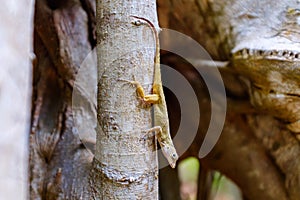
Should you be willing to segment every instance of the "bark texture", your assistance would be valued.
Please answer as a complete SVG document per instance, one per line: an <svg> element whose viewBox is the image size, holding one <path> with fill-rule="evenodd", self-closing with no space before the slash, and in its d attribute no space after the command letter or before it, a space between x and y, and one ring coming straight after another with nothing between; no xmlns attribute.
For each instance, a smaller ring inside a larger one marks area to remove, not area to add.
<svg viewBox="0 0 300 200"><path fill-rule="evenodd" d="M30 107L32 68L31 59L35 59L32 50L33 13L33 5L34 1L30 0L16 1L11 1L2 2L2 6L0 9L1 16L0 23L0 41L1 45L0 54L1 55L0 64L0 133L0 199L5 199L9 200L18 199L24 199L28 198L28 179L27 175L28 165L28 135L30 116Z"/></svg>
<svg viewBox="0 0 300 200"><path fill-rule="evenodd" d="M95 40L91 36L91 29L93 21L87 13L93 13L92 6L92 1L63 1L65 2L38 0L35 6L35 21L34 44L34 50L37 56L37 64L34 69L32 124L30 138L30 199L87 199L87 194L88 176L92 160L92 156L85 148L83 144L80 140L78 130L73 121L72 102L72 90L76 75L80 65L83 60L91 50ZM89 111L82 109L83 115Z"/></svg>
<svg viewBox="0 0 300 200"><path fill-rule="evenodd" d="M115 1L104 1L97 1L97 45L98 67L98 93L97 100L98 106L97 113L99 124L97 135L95 157L93 163L93 169L90 175L90 191L94 199L158 199L158 165L156 151L156 144L153 136L147 136L147 130L151 128L151 108L144 107L137 97L135 86L125 80L140 82L145 89L146 94L151 93L154 71L155 39L154 34L148 25L134 25L139 23L136 18L131 17L131 15L145 18L152 22L157 26L156 1L150 1L145 2L137 1L127 1L123 0Z"/></svg>

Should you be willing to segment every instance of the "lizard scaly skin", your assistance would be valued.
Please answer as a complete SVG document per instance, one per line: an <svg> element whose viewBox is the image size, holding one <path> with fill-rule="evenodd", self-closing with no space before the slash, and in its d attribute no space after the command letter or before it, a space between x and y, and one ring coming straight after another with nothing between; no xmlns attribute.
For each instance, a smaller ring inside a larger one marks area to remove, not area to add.
<svg viewBox="0 0 300 200"><path fill-rule="evenodd" d="M151 29L155 36L156 47L155 51L154 66L154 79L153 83L152 94L146 96L142 87L138 82L134 81L130 82L136 85L137 89L137 94L145 103L149 103L153 104L154 108L154 125L156 126L147 131L150 132L155 131L159 143L161 147L163 153L172 168L175 168L177 159L178 161L178 156L170 135L169 122L167 108L161 80L160 63L159 46L159 42L158 33L154 25L148 20L144 18L135 16L130 16L138 20L132 23L137 26L145 24L148 25Z"/></svg>

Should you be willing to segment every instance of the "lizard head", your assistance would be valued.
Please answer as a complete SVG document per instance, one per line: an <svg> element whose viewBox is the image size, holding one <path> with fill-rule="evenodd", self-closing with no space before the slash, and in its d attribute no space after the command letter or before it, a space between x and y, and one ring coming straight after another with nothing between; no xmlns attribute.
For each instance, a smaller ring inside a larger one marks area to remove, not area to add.
<svg viewBox="0 0 300 200"><path fill-rule="evenodd" d="M164 155L168 161L168 162L172 168L175 168L176 164L177 159L178 161L178 156L176 151L174 147L169 145L164 145L166 146L162 147L162 151Z"/></svg>

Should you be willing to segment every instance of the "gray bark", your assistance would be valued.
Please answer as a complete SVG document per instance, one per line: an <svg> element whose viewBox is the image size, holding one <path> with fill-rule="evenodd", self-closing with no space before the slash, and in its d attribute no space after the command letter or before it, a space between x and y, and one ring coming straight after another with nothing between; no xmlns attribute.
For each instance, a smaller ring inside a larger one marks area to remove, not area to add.
<svg viewBox="0 0 300 200"><path fill-rule="evenodd" d="M152 22L157 26L156 1L127 1L123 0L113 1L102 0L104 1L97 1L97 26L98 82L98 120L100 124L98 128L96 146L95 157L93 163L93 169L90 175L91 194L94 199L158 199L158 167L156 151L156 143L153 136L145 136L146 132L151 126L151 108L144 108L136 95L136 88L131 84L120 79L139 81L148 95L151 91L153 79L155 45L154 34L148 26L136 26L132 24L134 18L129 16L133 15L146 18Z"/></svg>
<svg viewBox="0 0 300 200"><path fill-rule="evenodd" d="M28 199L28 180L27 176L28 164L28 138L30 114L31 80L32 62L31 64L32 48L33 14L33 5L34 1L30 0L17 1L17 0L10 1L3 1L0 10L0 41L1 45L0 54L1 55L0 64L0 133L0 199L12 200L17 199Z"/></svg>

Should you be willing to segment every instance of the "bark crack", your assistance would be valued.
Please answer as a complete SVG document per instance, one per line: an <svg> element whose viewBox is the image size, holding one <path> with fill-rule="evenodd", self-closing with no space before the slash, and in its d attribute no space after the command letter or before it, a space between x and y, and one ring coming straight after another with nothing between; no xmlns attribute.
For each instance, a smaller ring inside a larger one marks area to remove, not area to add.
<svg viewBox="0 0 300 200"><path fill-rule="evenodd" d="M152 170L154 171L134 172L127 172L121 171L117 169L106 165L100 162L96 159L94 161L95 166L94 169L98 171L95 173L100 173L106 177L108 179L116 183L122 184L124 185L128 185L132 183L137 184L137 183L141 183L147 178L150 176L154 176L157 180L158 176L157 169Z"/></svg>

